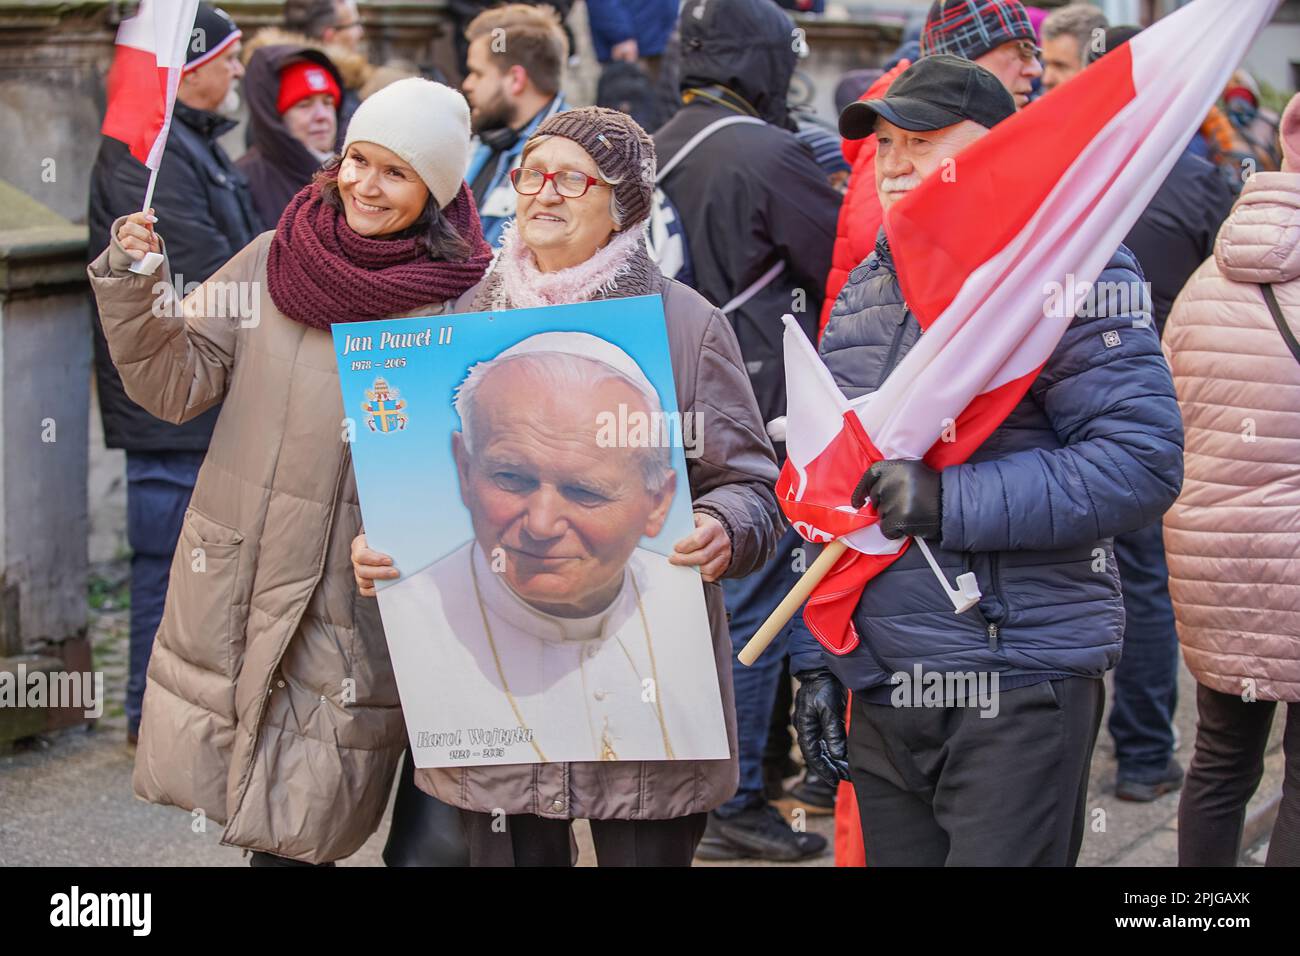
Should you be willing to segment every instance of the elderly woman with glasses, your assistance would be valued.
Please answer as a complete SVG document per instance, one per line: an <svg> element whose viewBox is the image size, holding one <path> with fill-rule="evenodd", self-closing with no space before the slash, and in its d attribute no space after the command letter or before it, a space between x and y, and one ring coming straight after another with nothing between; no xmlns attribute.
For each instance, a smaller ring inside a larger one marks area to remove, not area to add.
<svg viewBox="0 0 1300 956"><path fill-rule="evenodd" d="M738 772L729 639L719 577L745 575L762 564L773 551L781 524L772 488L778 472L733 331L721 312L692 290L663 276L646 251L645 225L651 206L656 166L653 140L627 114L596 107L559 113L542 124L526 146L512 180L518 195L516 219L506 230L497 260L485 281L461 298L460 310L481 311L553 305L644 295L662 296L679 409L701 417L703 455L686 460L696 530L674 546L671 563L700 568L731 754L726 760L618 761L417 769L415 779L422 790L461 809L471 865L569 865L572 819L589 819L600 865L689 865L705 827L707 812L733 796ZM353 542L353 565L362 594L374 595L374 581L399 577L389 558L367 548L364 534Z"/></svg>

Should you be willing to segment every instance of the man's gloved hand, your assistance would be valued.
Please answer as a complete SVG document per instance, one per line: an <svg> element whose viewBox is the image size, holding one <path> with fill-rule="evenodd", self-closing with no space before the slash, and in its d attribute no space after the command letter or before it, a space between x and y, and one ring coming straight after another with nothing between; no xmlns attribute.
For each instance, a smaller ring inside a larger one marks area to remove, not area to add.
<svg viewBox="0 0 1300 956"><path fill-rule="evenodd" d="M940 536L942 527L942 497L941 474L918 459L896 459L877 462L866 471L855 489L851 501L854 508L861 508L869 497L879 516L881 531L887 538L894 539L909 536L932 538Z"/></svg>
<svg viewBox="0 0 1300 956"><path fill-rule="evenodd" d="M827 668L820 668L793 675L801 682L796 697L793 720L799 744L806 766L828 783L849 779L845 717L846 696L843 687Z"/></svg>

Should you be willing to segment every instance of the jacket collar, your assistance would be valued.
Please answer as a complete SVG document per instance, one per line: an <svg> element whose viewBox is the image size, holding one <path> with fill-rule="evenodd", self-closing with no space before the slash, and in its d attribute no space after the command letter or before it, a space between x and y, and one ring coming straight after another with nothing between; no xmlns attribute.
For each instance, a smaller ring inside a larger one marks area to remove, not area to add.
<svg viewBox="0 0 1300 956"><path fill-rule="evenodd" d="M519 132L518 144L522 152L522 146L544 121L557 113L565 111L569 108L562 92L556 94L549 104L531 119Z"/></svg>
<svg viewBox="0 0 1300 956"><path fill-rule="evenodd" d="M880 266L892 273L896 272L893 256L883 224L878 231L875 244L874 252Z"/></svg>
<svg viewBox="0 0 1300 956"><path fill-rule="evenodd" d="M174 105L174 118L178 120L208 140L215 140L238 125L236 120L230 119L214 112L196 109L183 103L178 99Z"/></svg>

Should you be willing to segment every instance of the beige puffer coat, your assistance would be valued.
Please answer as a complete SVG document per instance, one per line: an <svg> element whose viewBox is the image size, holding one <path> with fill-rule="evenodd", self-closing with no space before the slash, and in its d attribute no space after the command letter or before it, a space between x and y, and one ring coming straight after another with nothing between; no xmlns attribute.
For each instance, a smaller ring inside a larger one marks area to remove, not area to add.
<svg viewBox="0 0 1300 956"><path fill-rule="evenodd" d="M1270 283L1293 332L1300 336L1300 173L1257 173L1248 183L1219 234L1214 255L1191 278L1175 303L1166 327L1163 346L1171 367L1186 428L1185 478L1182 494L1164 519L1170 589L1186 663L1199 682L1222 693L1241 694L1251 689L1259 700L1300 701L1300 364L1288 349L1266 305L1259 283Z"/></svg>
<svg viewBox="0 0 1300 956"><path fill-rule="evenodd" d="M155 278L129 273L130 260L116 240L88 269L114 363L131 398L162 420L181 423L224 400L173 559L165 610L149 666L133 783L136 794L148 801L196 810L226 825L221 842L314 863L342 859L357 850L379 825L406 740L398 696L375 601L357 596L348 549L361 524L332 339L328 333L291 321L276 309L266 289L266 259L273 232L266 232L246 247L185 300L186 320L153 315ZM251 290L259 309L255 325L220 317L241 314L205 296L212 289ZM447 303L432 303L409 314L441 314Z"/></svg>

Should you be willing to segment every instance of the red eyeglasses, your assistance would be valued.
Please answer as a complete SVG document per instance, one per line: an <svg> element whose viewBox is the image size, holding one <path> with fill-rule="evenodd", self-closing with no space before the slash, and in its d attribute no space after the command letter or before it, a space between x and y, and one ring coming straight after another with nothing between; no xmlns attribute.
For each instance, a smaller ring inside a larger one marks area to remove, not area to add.
<svg viewBox="0 0 1300 956"><path fill-rule="evenodd" d="M520 166L510 172L510 181L518 194L530 196L540 193L548 180L552 182L558 194L567 198L580 198L594 185L609 187L611 184L577 170L559 170L548 173L535 169Z"/></svg>

